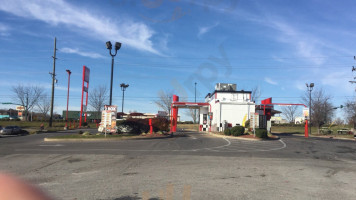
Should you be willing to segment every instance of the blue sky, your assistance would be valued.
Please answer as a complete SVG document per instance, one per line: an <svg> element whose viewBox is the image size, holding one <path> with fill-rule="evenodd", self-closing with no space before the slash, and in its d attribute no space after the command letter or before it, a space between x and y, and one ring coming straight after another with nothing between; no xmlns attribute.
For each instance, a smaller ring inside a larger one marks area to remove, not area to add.
<svg viewBox="0 0 356 200"><path fill-rule="evenodd" d="M57 37L57 82L55 94L55 111L60 113L66 106L67 75L65 70L69 69L73 72L71 77L70 110L78 110L80 106L81 74L83 64L91 69L90 89L99 85L105 85L109 88L111 59L105 46L106 41L121 41L122 47L115 58L113 104L121 105L121 92L119 84L123 82L130 84L125 94L125 112L132 110L156 113L158 109L153 102L160 90L168 91L172 90L189 101L194 101L194 82L197 82L198 100L203 101L205 95L213 90L215 82L236 83L239 90L249 90L256 86L261 87L262 98L273 97L273 102L288 103L301 103L300 97L306 90L305 83L315 82L316 88L322 88L333 97L333 105L340 105L347 99L354 99L354 86L347 81L354 79L350 68L356 64L354 60L356 37L355 18L353 13L356 9L356 2L347 0L338 2L315 0L287 1L208 0L204 1L190 0L144 0L140 1L118 0L87 1L73 0L0 0L0 82L1 102L13 101L11 87L20 83L26 85L41 85L50 94L52 62L54 36Z"/></svg>

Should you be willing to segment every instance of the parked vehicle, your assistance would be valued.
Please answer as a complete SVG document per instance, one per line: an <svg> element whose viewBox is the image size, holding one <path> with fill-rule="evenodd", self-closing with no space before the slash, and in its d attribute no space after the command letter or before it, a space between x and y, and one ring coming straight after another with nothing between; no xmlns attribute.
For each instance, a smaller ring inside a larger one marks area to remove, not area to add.
<svg viewBox="0 0 356 200"><path fill-rule="evenodd" d="M0 132L0 134L7 135L18 134L22 133L22 129L20 127L16 126L6 126L6 127L1 129Z"/></svg>
<svg viewBox="0 0 356 200"><path fill-rule="evenodd" d="M339 134L352 134L352 131L346 128L341 128L343 129L337 130L338 135Z"/></svg>

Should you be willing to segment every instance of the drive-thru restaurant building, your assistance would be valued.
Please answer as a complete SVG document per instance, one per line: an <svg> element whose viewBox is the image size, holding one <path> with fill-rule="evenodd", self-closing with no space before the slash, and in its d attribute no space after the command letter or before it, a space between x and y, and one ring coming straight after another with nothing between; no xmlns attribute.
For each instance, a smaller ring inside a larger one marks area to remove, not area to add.
<svg viewBox="0 0 356 200"><path fill-rule="evenodd" d="M172 111L172 132L176 132L176 121L174 116L178 114L178 108L188 108L199 109L199 113L200 131L224 131L225 128L240 125L244 126L245 122L250 118L251 113L255 113L255 103L251 101L251 91L246 91L242 90L238 91L236 84L217 83L213 92L206 95L205 102L198 103L186 102L179 102L179 96L173 96Z"/></svg>

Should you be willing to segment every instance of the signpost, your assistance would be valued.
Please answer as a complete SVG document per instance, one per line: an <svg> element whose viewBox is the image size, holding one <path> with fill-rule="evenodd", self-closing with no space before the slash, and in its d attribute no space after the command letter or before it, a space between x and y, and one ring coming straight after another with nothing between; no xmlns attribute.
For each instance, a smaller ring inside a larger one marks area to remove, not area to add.
<svg viewBox="0 0 356 200"><path fill-rule="evenodd" d="M101 123L99 127L99 131L102 131L103 128L106 136L106 132L108 128L110 131L111 132L115 132L116 130L117 106L107 105L105 105L104 108L103 112L102 110Z"/></svg>
<svg viewBox="0 0 356 200"><path fill-rule="evenodd" d="M83 110L85 113L84 118L84 122L87 122L87 113L88 95L89 83L90 69L85 66L83 66L83 72L82 89L81 106L80 119L79 126L80 128L82 124ZM84 92L86 92L86 96L85 105L83 105ZM86 86L85 84L86 82Z"/></svg>

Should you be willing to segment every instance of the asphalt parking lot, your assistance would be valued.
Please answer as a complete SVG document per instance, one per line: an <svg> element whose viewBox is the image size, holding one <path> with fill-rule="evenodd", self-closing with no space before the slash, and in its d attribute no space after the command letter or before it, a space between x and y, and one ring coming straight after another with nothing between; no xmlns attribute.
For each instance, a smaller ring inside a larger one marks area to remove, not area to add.
<svg viewBox="0 0 356 200"><path fill-rule="evenodd" d="M356 199L356 142L352 141L314 138L306 138L291 136L282 136L281 140L253 141L219 138L199 133L191 132L189 133L178 133L177 137L161 139L129 140L106 142L43 142L43 138L59 133L0 138L0 170L15 174L37 185L54 197L60 199L216 199Z"/></svg>

